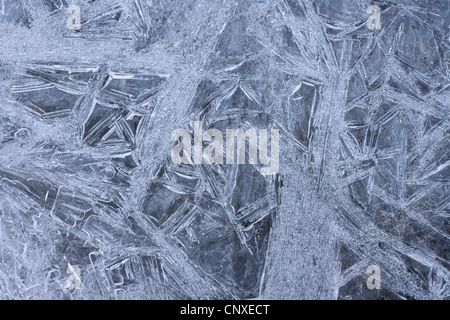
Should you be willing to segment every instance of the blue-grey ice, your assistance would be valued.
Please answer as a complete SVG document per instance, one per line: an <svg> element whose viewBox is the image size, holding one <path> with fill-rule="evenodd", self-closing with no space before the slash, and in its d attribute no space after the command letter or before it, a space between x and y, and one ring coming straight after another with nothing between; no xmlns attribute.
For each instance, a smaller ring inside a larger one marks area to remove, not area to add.
<svg viewBox="0 0 450 320"><path fill-rule="evenodd" d="M0 299L450 299L450 0L53 0L0 0ZM279 132L279 155L270 141L272 155L280 159L277 173L262 175L263 162L249 160L244 164L175 164L171 158L173 130L184 129L194 136L194 124L201 120L202 130L255 129Z"/></svg>

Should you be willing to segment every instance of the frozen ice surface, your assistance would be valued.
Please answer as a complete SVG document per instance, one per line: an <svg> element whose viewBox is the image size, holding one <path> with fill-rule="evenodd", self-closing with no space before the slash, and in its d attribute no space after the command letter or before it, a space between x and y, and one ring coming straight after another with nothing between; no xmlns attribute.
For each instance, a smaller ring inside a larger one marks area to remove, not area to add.
<svg viewBox="0 0 450 320"><path fill-rule="evenodd" d="M351 0L122 0L0 0L0 299L450 299L450 0L401 0L385 1ZM204 129L257 128L280 130L279 172L272 176L261 175L258 165L176 165L170 159L172 130L183 128L193 132L194 121L202 120ZM68 28L69 5L79 5L81 28ZM367 284L369 265L380 269L380 289L370 289ZM381 28L368 28L369 5L379 6ZM74 270L80 270L78 283L74 279Z"/></svg>

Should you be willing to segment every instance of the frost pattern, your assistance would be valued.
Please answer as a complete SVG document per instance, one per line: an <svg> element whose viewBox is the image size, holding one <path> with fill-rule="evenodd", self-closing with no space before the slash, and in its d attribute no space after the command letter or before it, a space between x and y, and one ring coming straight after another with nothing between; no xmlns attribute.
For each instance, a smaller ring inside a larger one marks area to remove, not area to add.
<svg viewBox="0 0 450 320"><path fill-rule="evenodd" d="M0 299L448 299L450 295L450 186L450 0L369 1L365 0L273 0L251 1L206 0L172 1L167 0L41 0L3 0L0 19ZM280 130L280 173L267 177L260 174L258 165L174 165L170 159L172 130L183 128L193 131L193 122L201 120L207 128L275 128ZM73 3L81 7L81 30L68 30L66 8ZM366 268L373 264L381 269L381 290L368 290ZM368 6L377 5L381 10L381 30L367 28ZM72 265L80 269L81 289L67 285Z"/></svg>

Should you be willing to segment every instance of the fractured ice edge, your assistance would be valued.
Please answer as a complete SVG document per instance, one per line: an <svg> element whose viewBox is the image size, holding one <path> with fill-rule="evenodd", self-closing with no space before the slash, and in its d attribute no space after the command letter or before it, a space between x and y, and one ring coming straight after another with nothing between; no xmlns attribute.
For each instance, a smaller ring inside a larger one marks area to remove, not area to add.
<svg viewBox="0 0 450 320"><path fill-rule="evenodd" d="M0 17L0 299L450 299L450 103L450 0L369 1L363 0L275 0L247 1L209 0L114 0L3 0ZM193 134L195 120L224 132L229 128L259 128L280 130L279 172L275 175L261 175L258 165L178 165L171 162L172 131L183 127ZM68 5L80 6L82 28L75 30L66 27ZM366 284L368 266L378 266L381 276L380 289L370 290ZM380 28L367 28L368 6L380 7Z"/></svg>

